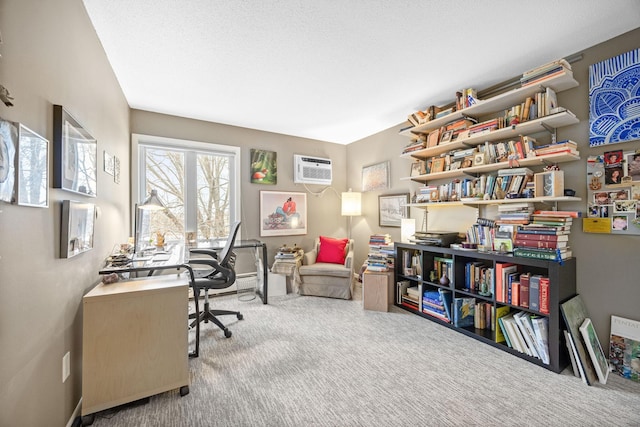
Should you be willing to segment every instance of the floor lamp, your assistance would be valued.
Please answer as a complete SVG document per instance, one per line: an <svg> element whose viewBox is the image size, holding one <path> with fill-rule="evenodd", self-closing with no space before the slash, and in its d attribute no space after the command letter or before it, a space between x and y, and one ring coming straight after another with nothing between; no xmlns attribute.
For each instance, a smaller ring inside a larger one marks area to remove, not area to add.
<svg viewBox="0 0 640 427"><path fill-rule="evenodd" d="M349 217L348 228L348 238L351 239L351 225L352 217L361 215L361 192L352 192L350 188L348 192L342 192L341 215Z"/></svg>

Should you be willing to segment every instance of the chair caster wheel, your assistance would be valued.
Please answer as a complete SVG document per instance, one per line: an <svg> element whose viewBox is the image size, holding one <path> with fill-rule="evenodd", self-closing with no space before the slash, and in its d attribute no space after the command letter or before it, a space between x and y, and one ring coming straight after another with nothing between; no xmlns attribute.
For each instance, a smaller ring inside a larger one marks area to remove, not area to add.
<svg viewBox="0 0 640 427"><path fill-rule="evenodd" d="M180 396L183 397L188 394L189 394L189 386L183 386L181 387L180 388Z"/></svg>
<svg viewBox="0 0 640 427"><path fill-rule="evenodd" d="M237 314L237 319L239 320L243 320L243 315L240 313Z"/></svg>
<svg viewBox="0 0 640 427"><path fill-rule="evenodd" d="M225 337L228 338L232 336L232 332L230 330L226 329L225 328L224 333Z"/></svg>

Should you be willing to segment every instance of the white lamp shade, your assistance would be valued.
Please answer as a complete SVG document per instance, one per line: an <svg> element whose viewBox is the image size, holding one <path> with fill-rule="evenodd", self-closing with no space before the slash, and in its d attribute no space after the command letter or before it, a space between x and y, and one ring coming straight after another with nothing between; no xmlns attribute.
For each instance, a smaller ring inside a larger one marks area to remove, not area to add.
<svg viewBox="0 0 640 427"><path fill-rule="evenodd" d="M137 207L141 209L152 210L162 210L166 208L159 198L156 190L155 189L151 191L149 197L141 204Z"/></svg>
<svg viewBox="0 0 640 427"><path fill-rule="evenodd" d="M361 192L342 192L342 197L341 216L361 216Z"/></svg>
<svg viewBox="0 0 640 427"><path fill-rule="evenodd" d="M410 243L409 239L413 237L415 233L416 225L416 220L413 218L401 218L401 242L406 243Z"/></svg>

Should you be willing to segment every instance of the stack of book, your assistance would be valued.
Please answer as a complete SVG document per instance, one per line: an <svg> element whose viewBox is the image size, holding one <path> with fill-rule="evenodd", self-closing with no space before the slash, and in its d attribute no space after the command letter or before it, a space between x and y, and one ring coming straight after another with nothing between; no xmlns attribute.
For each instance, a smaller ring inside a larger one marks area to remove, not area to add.
<svg viewBox="0 0 640 427"><path fill-rule="evenodd" d="M404 154L409 153L420 150L424 148L425 148L425 142L426 141L419 137L416 139L411 141L411 143L405 146L402 152Z"/></svg>
<svg viewBox="0 0 640 427"><path fill-rule="evenodd" d="M522 87L537 84L541 84L546 80L566 73L572 76L571 65L564 59L560 59L535 68L525 72L520 80Z"/></svg>
<svg viewBox="0 0 640 427"><path fill-rule="evenodd" d="M564 153L576 155L580 155L577 149L577 143L571 140L564 140L552 144L544 145L535 147L536 156L542 156L556 154Z"/></svg>
<svg viewBox="0 0 640 427"><path fill-rule="evenodd" d="M466 231L466 242L481 245L487 248L494 248L495 226L495 221L487 218L478 218L475 223Z"/></svg>
<svg viewBox="0 0 640 427"><path fill-rule="evenodd" d="M512 203L500 205L498 207L498 211L499 219L496 220L496 224L527 224L531 221L531 216L534 212L534 204L530 202L523 202L519 203Z"/></svg>
<svg viewBox="0 0 640 427"><path fill-rule="evenodd" d="M422 303L422 312L445 322L450 323L450 309L443 298L442 292L451 294L451 291L441 290L430 290L423 292Z"/></svg>
<svg viewBox="0 0 640 427"><path fill-rule="evenodd" d="M520 352L539 359L545 364L549 364L548 327L548 318L543 316L535 315L525 312L521 312L509 313L498 318L498 324L508 346Z"/></svg>
<svg viewBox="0 0 640 427"><path fill-rule="evenodd" d="M518 195L526 188L527 183L533 180L533 171L526 167L519 167L515 168L502 169L498 171L498 179L500 182L500 187L503 192L507 194Z"/></svg>
<svg viewBox="0 0 640 427"><path fill-rule="evenodd" d="M570 229L573 217L578 215L578 212L564 211L536 211L532 216L532 221L530 224L518 226L516 237L514 241L514 255L524 257L558 261L566 259L573 255L569 246L569 241Z"/></svg>
<svg viewBox="0 0 640 427"><path fill-rule="evenodd" d="M411 286L406 288L406 292L401 295L401 305L405 306L414 310L421 311L422 302L420 296L420 288L417 286Z"/></svg>
<svg viewBox="0 0 640 427"><path fill-rule="evenodd" d="M485 296L489 296L493 294L494 284L494 271L492 267L480 261L472 261L465 264L465 276L464 289L471 292L476 292Z"/></svg>
<svg viewBox="0 0 640 427"><path fill-rule="evenodd" d="M492 303L484 301L480 301L476 303L474 311L474 327L477 329L482 329L491 330L492 326L493 307Z"/></svg>
<svg viewBox="0 0 640 427"><path fill-rule="evenodd" d="M280 262L285 263L289 262L295 264L299 258L303 256L304 253L302 249L296 246L292 247L288 247L285 245L280 248L274 258Z"/></svg>
<svg viewBox="0 0 640 427"><path fill-rule="evenodd" d="M366 267L367 271L382 272L391 271L394 269L395 261L395 255L394 245L389 234L375 234L370 236L368 257L366 263Z"/></svg>

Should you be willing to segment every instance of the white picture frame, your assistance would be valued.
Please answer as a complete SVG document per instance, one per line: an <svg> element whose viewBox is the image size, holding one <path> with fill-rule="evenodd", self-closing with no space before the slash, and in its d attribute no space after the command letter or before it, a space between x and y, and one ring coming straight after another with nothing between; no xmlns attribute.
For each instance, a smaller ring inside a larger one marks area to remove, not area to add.
<svg viewBox="0 0 640 427"><path fill-rule="evenodd" d="M18 123L18 147L17 151L18 157L17 165L16 202L18 205L25 206L47 208L49 204L49 141L30 129L23 125Z"/></svg>
<svg viewBox="0 0 640 427"><path fill-rule="evenodd" d="M306 193L294 192L268 191L260 191L260 236L279 236L302 235L307 234L307 197ZM289 207L293 202L293 212Z"/></svg>
<svg viewBox="0 0 640 427"><path fill-rule="evenodd" d="M594 367L600 383L606 384L609 372L609 365L608 360L601 346L594 327L590 318L586 318L583 322L579 329L581 333L586 347Z"/></svg>
<svg viewBox="0 0 640 427"><path fill-rule="evenodd" d="M95 205L91 203L67 200L63 200L62 205L61 237L60 246L60 258L70 258L87 251L93 249L94 243Z"/></svg>

